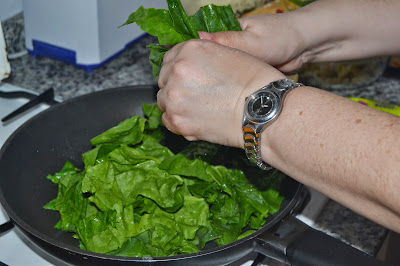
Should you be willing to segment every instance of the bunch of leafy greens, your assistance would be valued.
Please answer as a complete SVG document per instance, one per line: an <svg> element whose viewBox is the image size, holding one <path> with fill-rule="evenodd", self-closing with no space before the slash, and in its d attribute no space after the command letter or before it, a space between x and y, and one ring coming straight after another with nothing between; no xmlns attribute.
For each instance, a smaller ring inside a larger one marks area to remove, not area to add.
<svg viewBox="0 0 400 266"><path fill-rule="evenodd" d="M168 5L168 10L151 8L146 9L142 6L138 8L136 12L132 13L127 20L122 26L128 24L135 23L145 32L158 38L159 44L149 45L148 48L151 48L150 57L150 62L153 68L153 76L158 76L162 63L162 59L164 55L169 49L168 47L192 39L199 39L198 31L214 32L225 31L240 31L241 27L231 7L232 6L217 6L212 4L202 7L192 16L187 15L179 0L166 0Z"/></svg>
<svg viewBox="0 0 400 266"><path fill-rule="evenodd" d="M58 185L58 197L47 204L43 208L58 211L61 218L54 228L74 233L74 237L79 239L81 248L93 252L123 256L144 257L156 257L198 252L208 243L215 243L219 246L227 244L250 234L263 225L267 216L279 210L283 198L279 194L279 184L283 177L276 172L272 173L273 177L266 178L264 171L257 179L269 180L264 191L258 191L254 185L250 184L241 170L228 168L221 165L213 165L205 161L222 156L217 145L201 142L190 144L180 136L170 134L186 143L186 147L177 154L159 142L168 142L163 131L167 131L161 124L161 113L156 104L144 104L143 108L146 118L135 116L124 121L103 133L91 139L93 149L83 154L84 169L80 170L67 161L61 171L47 178ZM172 139L172 146L180 145L178 140ZM203 155L205 160L197 159Z"/></svg>

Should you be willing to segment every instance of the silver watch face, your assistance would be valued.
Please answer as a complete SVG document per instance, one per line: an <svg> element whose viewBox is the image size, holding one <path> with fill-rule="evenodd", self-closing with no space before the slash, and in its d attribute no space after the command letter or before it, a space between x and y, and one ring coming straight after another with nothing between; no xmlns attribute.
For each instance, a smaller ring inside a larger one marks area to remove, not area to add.
<svg viewBox="0 0 400 266"><path fill-rule="evenodd" d="M247 105L246 114L249 119L255 122L259 122L259 123L271 121L277 114L280 108L281 103L280 102L280 98L277 94L272 91L265 90L261 90L251 95L247 100Z"/></svg>

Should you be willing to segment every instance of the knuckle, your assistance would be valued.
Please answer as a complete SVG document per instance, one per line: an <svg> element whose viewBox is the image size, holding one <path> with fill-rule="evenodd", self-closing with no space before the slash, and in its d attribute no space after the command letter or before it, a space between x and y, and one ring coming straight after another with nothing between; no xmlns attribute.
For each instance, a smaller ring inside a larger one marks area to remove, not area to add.
<svg viewBox="0 0 400 266"><path fill-rule="evenodd" d="M164 88L165 86L165 82L163 78L159 77L158 82L157 81L158 85L159 88Z"/></svg>
<svg viewBox="0 0 400 266"><path fill-rule="evenodd" d="M174 130L179 133L185 137L189 135L192 135L193 132L190 129L190 128L179 115L173 115L169 117L170 121L173 126Z"/></svg>
<svg viewBox="0 0 400 266"><path fill-rule="evenodd" d="M163 114L162 119L165 126L171 131L175 133L180 134L186 139L190 141L194 141L199 139L196 136L197 131L195 129L192 124L187 122L188 120L185 119L182 115L175 113L169 112L167 112Z"/></svg>
<svg viewBox="0 0 400 266"><path fill-rule="evenodd" d="M182 53L183 53L187 55L193 56L193 54L202 53L210 51L215 44L215 43L208 41L201 40L197 39L194 39L186 41L182 47Z"/></svg>
<svg viewBox="0 0 400 266"><path fill-rule="evenodd" d="M180 130L180 119L179 115L175 114L168 114L168 118L170 123L172 124L175 129Z"/></svg>
<svg viewBox="0 0 400 266"><path fill-rule="evenodd" d="M180 102L180 101L182 98L181 92L180 91L173 88L165 91L165 96L168 102L173 103Z"/></svg>
<svg viewBox="0 0 400 266"><path fill-rule="evenodd" d="M165 63L168 63L173 57L171 50L168 50L164 55L162 60L164 64Z"/></svg>
<svg viewBox="0 0 400 266"><path fill-rule="evenodd" d="M186 72L189 66L187 60L183 59L177 59L173 64L171 67L171 71L173 74L178 76L185 75Z"/></svg>
<svg viewBox="0 0 400 266"><path fill-rule="evenodd" d="M187 50L191 51L199 49L203 47L204 47L205 42L201 41L197 39L192 39L187 41L186 41L183 46L183 51L187 51Z"/></svg>
<svg viewBox="0 0 400 266"><path fill-rule="evenodd" d="M176 132L173 130L173 126L168 117L166 112L164 112L162 116L162 122L165 127L169 130L173 132Z"/></svg>

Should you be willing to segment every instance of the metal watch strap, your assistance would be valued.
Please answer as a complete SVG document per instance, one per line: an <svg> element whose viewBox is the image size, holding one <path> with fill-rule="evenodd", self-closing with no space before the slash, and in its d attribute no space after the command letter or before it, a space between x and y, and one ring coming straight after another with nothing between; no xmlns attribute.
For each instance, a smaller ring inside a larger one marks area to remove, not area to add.
<svg viewBox="0 0 400 266"><path fill-rule="evenodd" d="M260 134L255 132L255 130L251 124L246 125L248 126L243 127L244 137L244 147L247 158L253 163L263 170L269 170L273 168L268 164L262 161L261 154L259 147L260 139Z"/></svg>
<svg viewBox="0 0 400 266"><path fill-rule="evenodd" d="M263 170L269 170L273 168L273 167L263 161L261 155L261 133L264 128L265 130L265 125L269 124L271 121L263 125L261 125L250 120L247 120L247 123L243 125L244 148L247 157L250 161L254 163ZM282 97L282 103L286 93L293 89L298 87L303 86L303 84L294 82L293 80L287 79L283 79L281 80L275 81L265 86L257 91L264 90L275 90L281 93Z"/></svg>

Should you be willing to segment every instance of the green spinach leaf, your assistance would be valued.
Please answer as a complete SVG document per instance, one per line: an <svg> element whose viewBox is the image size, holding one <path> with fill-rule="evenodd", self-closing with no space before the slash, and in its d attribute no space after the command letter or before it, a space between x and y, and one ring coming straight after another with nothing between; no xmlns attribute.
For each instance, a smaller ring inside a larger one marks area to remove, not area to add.
<svg viewBox="0 0 400 266"><path fill-rule="evenodd" d="M232 6L218 6L213 4L202 7L192 16L188 16L179 0L167 0L168 6L168 10L151 8L146 9L142 6L132 13L127 20L122 26L135 23L145 32L158 38L158 44L148 46L151 50L149 59L153 69L153 76L157 77L162 65L162 59L165 53L169 50L168 46L174 45L192 39L199 39L198 31L214 32L223 31L240 31L241 27L231 7Z"/></svg>

